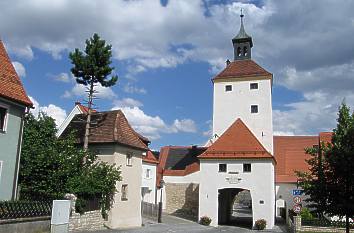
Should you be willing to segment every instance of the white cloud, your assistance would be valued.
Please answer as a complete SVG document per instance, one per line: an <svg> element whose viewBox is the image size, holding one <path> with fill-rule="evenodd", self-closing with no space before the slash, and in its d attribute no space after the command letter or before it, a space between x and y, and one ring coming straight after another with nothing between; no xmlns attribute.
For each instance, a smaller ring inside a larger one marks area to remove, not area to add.
<svg viewBox="0 0 354 233"><path fill-rule="evenodd" d="M29 96L30 100L32 101L34 105L34 109L30 109L30 111L34 116L38 116L39 112L41 112L46 113L46 114L54 119L57 127L59 127L65 119L67 115L65 110L53 104L49 104L48 106L40 106L40 105L33 97Z"/></svg>
<svg viewBox="0 0 354 233"><path fill-rule="evenodd" d="M70 90L65 91L63 95L62 96L63 98L82 97L86 98L87 97L87 93L86 91L88 90L86 86L79 84L76 83L72 89ZM107 99L111 100L117 97L117 96L110 87L103 87L99 82L95 88L96 93L94 95L98 98L103 99Z"/></svg>
<svg viewBox="0 0 354 233"><path fill-rule="evenodd" d="M64 72L54 75L50 74L48 75L49 77L55 79L53 80L66 83L70 83L71 80L69 74Z"/></svg>
<svg viewBox="0 0 354 233"><path fill-rule="evenodd" d="M147 93L146 89L142 88L138 88L138 87L132 85L132 84L129 83L125 85L123 89L124 91L124 92L132 94L138 93L136 94L145 94Z"/></svg>
<svg viewBox="0 0 354 233"><path fill-rule="evenodd" d="M20 77L25 77L26 75L26 70L24 66L19 62L15 61L13 62L12 63L12 64L14 67L17 73Z"/></svg>
<svg viewBox="0 0 354 233"><path fill-rule="evenodd" d="M178 133L182 132L189 133L195 133L197 130L196 126L193 120L189 119L181 119L183 120L175 119L173 124L169 125L163 120L158 116L151 116L145 113L139 106L142 105L140 102L130 98L126 98L115 102L115 106L111 110L117 109L121 109L127 118L129 122L136 131L147 137L151 140L155 140L161 138L161 134L172 133Z"/></svg>

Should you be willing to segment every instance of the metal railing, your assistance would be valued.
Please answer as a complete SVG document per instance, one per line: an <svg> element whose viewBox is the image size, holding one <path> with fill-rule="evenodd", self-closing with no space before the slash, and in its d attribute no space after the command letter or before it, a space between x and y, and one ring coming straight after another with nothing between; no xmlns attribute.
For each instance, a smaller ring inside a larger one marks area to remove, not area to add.
<svg viewBox="0 0 354 233"><path fill-rule="evenodd" d="M0 220L10 219L25 218L34 217L51 216L52 205L52 201L3 201L1 202L0 203Z"/></svg>
<svg viewBox="0 0 354 233"><path fill-rule="evenodd" d="M146 202L141 202L141 208L142 216L150 218L157 219L158 215L159 208L157 204L150 203Z"/></svg>

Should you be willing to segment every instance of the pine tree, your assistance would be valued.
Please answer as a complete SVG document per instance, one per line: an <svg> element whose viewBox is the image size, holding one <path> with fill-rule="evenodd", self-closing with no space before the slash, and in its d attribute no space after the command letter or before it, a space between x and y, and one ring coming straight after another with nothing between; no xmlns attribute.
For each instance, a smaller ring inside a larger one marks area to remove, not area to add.
<svg viewBox="0 0 354 233"><path fill-rule="evenodd" d="M87 86L88 92L88 110L86 124L85 129L84 146L84 150L87 150L88 146L88 142L91 120L92 109L94 96L96 92L94 87L98 84L100 84L104 87L109 87L115 85L118 79L116 75L109 77L114 69L115 68L110 66L111 62L112 53L111 48L112 46L106 44L105 40L100 39L100 37L95 33L92 38L86 40L86 47L84 53L77 48L69 54L69 57L73 66L71 69L72 74L76 77L76 82L83 85Z"/></svg>

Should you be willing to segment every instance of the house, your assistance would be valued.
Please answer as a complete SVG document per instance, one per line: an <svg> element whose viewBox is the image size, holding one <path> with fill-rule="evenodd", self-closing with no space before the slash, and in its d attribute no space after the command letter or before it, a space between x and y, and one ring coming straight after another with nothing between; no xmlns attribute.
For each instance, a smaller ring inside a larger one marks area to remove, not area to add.
<svg viewBox="0 0 354 233"><path fill-rule="evenodd" d="M288 219L288 210L292 209L297 205L306 205L306 203L294 203L293 199L295 195L300 195L295 171L309 171L306 161L310 156L305 153L305 148L321 146L321 142L330 142L332 133L324 132L314 136L273 136L272 116L272 95L273 75L258 64L251 58L253 43L252 37L246 33L243 22L243 17L241 13L241 24L239 32L232 40L234 56L234 61L226 60L226 67L212 79L213 85L213 136L204 147L167 146L161 148L158 168L157 183L163 178L165 185L162 189L163 208L166 212L192 217L198 221L202 216L210 216L212 227L220 224L245 225L253 228L256 220L265 219L267 223L266 229L273 229L276 215Z"/></svg>
<svg viewBox="0 0 354 233"><path fill-rule="evenodd" d="M27 95L19 77L16 72L1 40L0 41L0 149L0 200L12 200L16 199L20 158L24 120L24 116L33 105L31 101Z"/></svg>
<svg viewBox="0 0 354 233"><path fill-rule="evenodd" d="M129 124L122 111L118 110L113 111L99 112L92 113L91 120L91 126L89 140L89 148L97 153L99 160L111 164L115 164L120 167L122 180L117 183L117 192L114 197L113 205L108 214L108 227L113 228L138 227L142 225L141 210L142 164L142 159L148 150L148 140L137 133L134 130ZM75 132L75 136L79 145L83 144L85 127L86 114L75 114L63 132L61 137L65 137L70 132Z"/></svg>
<svg viewBox="0 0 354 233"><path fill-rule="evenodd" d="M156 204L157 203L156 194L156 183L157 167L158 161L155 156L153 151L149 150L143 158L142 165L142 182L141 191L142 201L144 202Z"/></svg>

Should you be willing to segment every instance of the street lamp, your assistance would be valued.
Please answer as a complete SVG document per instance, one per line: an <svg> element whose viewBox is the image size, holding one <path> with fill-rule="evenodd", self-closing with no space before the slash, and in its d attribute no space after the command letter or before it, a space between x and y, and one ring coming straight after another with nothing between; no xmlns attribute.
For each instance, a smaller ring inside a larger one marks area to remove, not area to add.
<svg viewBox="0 0 354 233"><path fill-rule="evenodd" d="M162 190L164 186L165 183L163 179L161 179L159 185L160 183L160 200L159 204L158 219L158 223L159 223L163 222L161 221L162 213L162 198L163 190Z"/></svg>

